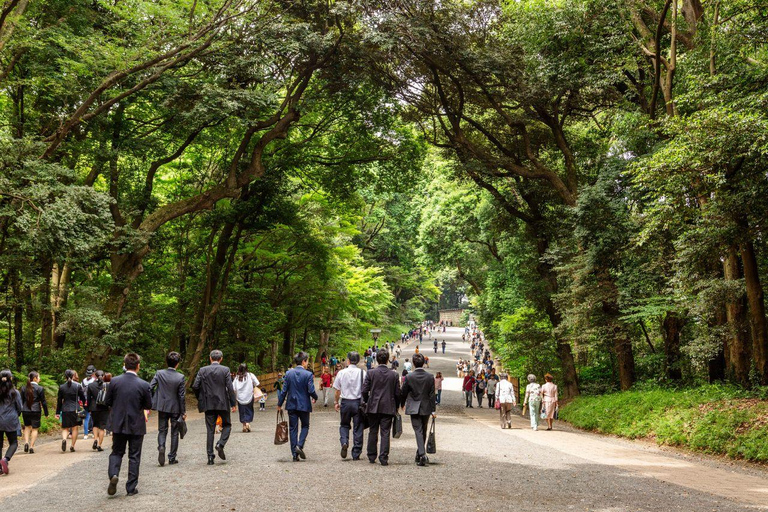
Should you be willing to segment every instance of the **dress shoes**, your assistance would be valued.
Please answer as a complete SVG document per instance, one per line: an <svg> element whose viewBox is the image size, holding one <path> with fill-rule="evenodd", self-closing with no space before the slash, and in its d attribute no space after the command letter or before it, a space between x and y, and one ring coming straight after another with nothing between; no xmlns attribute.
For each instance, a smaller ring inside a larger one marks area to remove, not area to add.
<svg viewBox="0 0 768 512"><path fill-rule="evenodd" d="M168 464L171 465L177 464L180 462L176 459L169 459Z"/></svg>
<svg viewBox="0 0 768 512"><path fill-rule="evenodd" d="M300 460L299 456L298 455L294 455L292 459L294 463L295 462L299 462Z"/></svg>
<svg viewBox="0 0 768 512"><path fill-rule="evenodd" d="M134 491L127 492L127 496L134 496L138 494L138 490L132 490Z"/></svg>
<svg viewBox="0 0 768 512"><path fill-rule="evenodd" d="M116 494L117 486L119 480L118 476L111 476L110 480L107 492L108 492L108 495L112 496Z"/></svg>
<svg viewBox="0 0 768 512"><path fill-rule="evenodd" d="M214 456L209 456L208 459L207 465L214 465Z"/></svg>
<svg viewBox="0 0 768 512"><path fill-rule="evenodd" d="M426 457L422 457L418 459L417 465L422 467L427 465L427 461Z"/></svg>
<svg viewBox="0 0 768 512"><path fill-rule="evenodd" d="M226 460L226 456L224 452L224 446L220 444L217 444L216 446L216 450L218 454L218 455L222 460Z"/></svg>
<svg viewBox="0 0 768 512"><path fill-rule="evenodd" d="M343 444L341 447L341 457L344 459L346 459L348 452L348 444Z"/></svg>
<svg viewBox="0 0 768 512"><path fill-rule="evenodd" d="M161 467L165 465L165 448L166 447L162 446L158 448L158 462Z"/></svg>
<svg viewBox="0 0 768 512"><path fill-rule="evenodd" d="M305 460L306 458L306 456L303 450L303 447L296 447L296 451L300 458Z"/></svg>

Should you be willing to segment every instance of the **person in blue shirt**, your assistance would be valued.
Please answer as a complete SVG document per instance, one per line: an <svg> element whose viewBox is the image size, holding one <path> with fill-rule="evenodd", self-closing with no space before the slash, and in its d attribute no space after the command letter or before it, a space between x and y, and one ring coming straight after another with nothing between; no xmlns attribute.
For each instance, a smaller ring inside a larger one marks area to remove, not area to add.
<svg viewBox="0 0 768 512"><path fill-rule="evenodd" d="M314 375L307 369L309 356L304 352L299 352L294 358L295 367L286 373L282 390L278 393L278 411L282 410L284 404L289 417L289 428L291 452L293 457L293 461L297 462L301 459L306 459L304 447L308 434L310 423L310 414L312 410L312 406L318 399L314 384Z"/></svg>

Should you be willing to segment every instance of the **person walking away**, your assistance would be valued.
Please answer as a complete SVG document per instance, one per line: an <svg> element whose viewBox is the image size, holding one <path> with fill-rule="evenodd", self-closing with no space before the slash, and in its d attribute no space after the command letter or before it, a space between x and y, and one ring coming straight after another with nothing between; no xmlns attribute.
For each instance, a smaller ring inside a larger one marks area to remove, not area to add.
<svg viewBox="0 0 768 512"><path fill-rule="evenodd" d="M396 372L387 368L386 363L389 354L384 350L379 350L376 355L379 366L367 374L364 383L362 393L363 399L367 406L367 414L369 426L369 433L367 449L367 456L370 463L376 463L377 457L382 466L387 466L389 457L391 428L400 402L400 380Z"/></svg>
<svg viewBox="0 0 768 512"><path fill-rule="evenodd" d="M323 368L320 380L321 386L321 390L323 391L323 395L324 407L328 407L328 397L333 394L336 394L332 386L333 378L326 367Z"/></svg>
<svg viewBox="0 0 768 512"><path fill-rule="evenodd" d="M436 417L435 390L435 384L434 377L423 369L424 359L422 355L418 354L413 356L413 362L416 369L406 377L401 393L401 402L405 408L405 414L410 415L417 445L416 462L418 466L425 466L429 463L425 448L430 415L434 418Z"/></svg>
<svg viewBox="0 0 768 512"><path fill-rule="evenodd" d="M435 379L436 400L436 404L439 405L441 402L442 383L444 379L441 372L437 372Z"/></svg>
<svg viewBox="0 0 768 512"><path fill-rule="evenodd" d="M91 410L87 402L88 397L87 392L88 386L95 381L94 372L95 374L96 369L94 365L88 365L86 369L86 378L82 380L82 385L86 398L86 402L84 403L85 417L83 420L83 440L88 439L92 429Z"/></svg>
<svg viewBox="0 0 768 512"><path fill-rule="evenodd" d="M541 406L541 388L537 382L535 375L531 374L527 378L529 383L526 387L524 402L524 407L527 403L529 410L531 427L534 431L538 430L539 415Z"/></svg>
<svg viewBox="0 0 768 512"><path fill-rule="evenodd" d="M483 399L486 391L487 383L484 377L483 373L479 373L476 378L475 392L477 397L478 407L482 408Z"/></svg>
<svg viewBox="0 0 768 512"><path fill-rule="evenodd" d="M363 393L364 371L357 366L360 361L360 356L358 352L352 351L347 354L346 367L337 374L333 387L335 395L334 406L336 411L340 413L340 423L339 430L341 449L341 456L344 460L348 454L350 438L350 431L352 431L352 460L359 460L363 448L364 432L363 418L360 409Z"/></svg>
<svg viewBox="0 0 768 512"><path fill-rule="evenodd" d="M294 463L306 458L304 447L307 438L310 425L310 415L312 411L312 405L317 401L318 397L315 390L313 373L307 370L308 362L308 353L300 352L294 356L295 367L286 374L283 390L278 394L278 411L282 410L284 404L289 417L289 427L291 451Z"/></svg>
<svg viewBox="0 0 768 512"><path fill-rule="evenodd" d="M370 371L372 368L373 363L374 359L370 351L366 351L365 364L368 371Z"/></svg>
<svg viewBox="0 0 768 512"><path fill-rule="evenodd" d="M0 474L9 474L9 464L18 447L18 432L21 428L21 424L18 419L22 412L22 404L21 395L17 389L13 386L13 374L9 369L5 369L0 372L0 455L5 441L7 437L9 445L7 450L0 460Z"/></svg>
<svg viewBox="0 0 768 512"><path fill-rule="evenodd" d="M472 401L473 403L473 397L475 386L476 381L472 370L468 370L464 378L462 388L464 392L465 396L466 402L465 408L473 408Z"/></svg>
<svg viewBox="0 0 768 512"><path fill-rule="evenodd" d="M211 351L209 356L210 364L200 369L197 374L193 384L192 389L198 400L198 412L204 412L207 432L207 448L208 465L213 465L215 460L214 451L214 442L217 418L221 417L221 435L215 446L216 452L222 460L226 460L224 449L231 432L231 417L230 413L235 411L236 395L233 385L230 369L221 364L223 353L218 349Z"/></svg>
<svg viewBox="0 0 768 512"><path fill-rule="evenodd" d="M511 413L512 409L517 403L516 395L513 384L508 380L508 376L502 373L496 387L496 397L500 403L500 421L502 429L511 429Z"/></svg>
<svg viewBox="0 0 768 512"><path fill-rule="evenodd" d="M407 358L406 357L404 364L404 371L407 373L412 371L413 367L413 365L411 361Z"/></svg>
<svg viewBox="0 0 768 512"><path fill-rule="evenodd" d="M129 456L128 479L126 483L126 490L128 497L138 494L137 488L143 441L146 431L146 420L145 411L151 409L152 403L150 384L138 377L141 359L136 353L129 353L124 358L125 373L112 379L108 386L105 399L105 405L111 409L111 427L113 434L112 450L109 459L108 474L109 478L108 495L115 495L122 461L128 446Z"/></svg>
<svg viewBox="0 0 768 512"><path fill-rule="evenodd" d="M22 417L24 425L23 431L24 445L24 452L34 454L34 448L38 435L39 429L41 425L41 414L48 416L48 407L44 388L39 385L40 378L38 372L33 371L28 374L28 381L23 391L21 391L22 399Z"/></svg>
<svg viewBox="0 0 768 512"><path fill-rule="evenodd" d="M442 340L441 347L442 345L442 353L445 354L446 346L447 345L445 340Z"/></svg>
<svg viewBox="0 0 768 512"><path fill-rule="evenodd" d="M398 343L396 350L395 348L395 353L398 359L402 356L401 355L402 350L399 344Z"/></svg>
<svg viewBox="0 0 768 512"><path fill-rule="evenodd" d="M61 421L61 429L62 439L61 448L63 452L66 452L67 446L67 438L70 428L72 433L70 451L74 453L77 440L78 429L82 422L78 416L79 403L86 403L85 395L81 385L75 381L76 371L69 369L64 372L66 382L59 387L57 399L56 413L56 419Z"/></svg>
<svg viewBox="0 0 768 512"><path fill-rule="evenodd" d="M167 354L166 359L167 368L157 371L150 384L152 392L152 408L158 412L158 463L164 467L166 456L166 442L170 422L171 438L171 446L168 455L168 464L178 464L177 455L180 433L178 424L179 416L186 420L186 379L177 369L181 361L181 356L178 352L172 351Z"/></svg>
<svg viewBox="0 0 768 512"><path fill-rule="evenodd" d="M498 377L494 374L489 374L486 378L487 385L486 386L486 392L488 399L488 407L491 408L495 407L496 390L499 381Z"/></svg>
<svg viewBox="0 0 768 512"><path fill-rule="evenodd" d="M435 339L433 343L433 345L434 353L436 354L438 350L438 341Z"/></svg>
<svg viewBox="0 0 768 512"><path fill-rule="evenodd" d="M558 387L553 382L553 376L548 373L545 376L546 383L541 387L541 393L544 410L545 410L547 426L547 431L551 431L553 427L554 414L559 406L558 395Z"/></svg>
<svg viewBox="0 0 768 512"><path fill-rule="evenodd" d="M254 419L254 409L255 391L260 384L259 380L253 373L249 372L246 363L241 363L238 367L237 373L233 381L233 386L236 394L237 406L239 417L239 421L242 425L242 430L244 433L251 432L250 422Z"/></svg>
<svg viewBox="0 0 768 512"><path fill-rule="evenodd" d="M87 408L90 412L94 439L92 449L101 452L109 416L109 408L105 405L106 393L109 385L104 382L104 373L101 369L94 372L92 382L86 387L85 392L87 400Z"/></svg>

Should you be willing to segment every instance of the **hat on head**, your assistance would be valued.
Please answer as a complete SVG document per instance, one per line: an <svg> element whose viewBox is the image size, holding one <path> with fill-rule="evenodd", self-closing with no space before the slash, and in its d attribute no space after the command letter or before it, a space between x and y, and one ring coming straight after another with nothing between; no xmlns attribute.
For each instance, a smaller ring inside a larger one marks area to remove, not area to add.
<svg viewBox="0 0 768 512"><path fill-rule="evenodd" d="M96 370L95 366L93 365L89 365L86 369L86 376L90 377Z"/></svg>

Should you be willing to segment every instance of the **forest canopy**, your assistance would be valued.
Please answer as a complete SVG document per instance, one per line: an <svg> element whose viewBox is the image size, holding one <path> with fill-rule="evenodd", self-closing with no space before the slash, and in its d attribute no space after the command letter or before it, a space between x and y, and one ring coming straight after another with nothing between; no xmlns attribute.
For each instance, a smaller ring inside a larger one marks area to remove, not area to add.
<svg viewBox="0 0 768 512"><path fill-rule="evenodd" d="M566 395L631 388L638 380L671 383L728 380L745 387L768 385L768 330L763 289L768 270L764 226L768 211L768 4L763 0L448 0L336 1L221 0L1 0L0 17L0 366L55 374L90 364L118 370L121 354L133 349L158 366L166 350L180 350L186 375L193 375L213 346L263 372L283 367L295 350L340 352L369 344L369 329L382 328L388 340L447 305L466 300L504 366L516 374L553 372Z"/></svg>

